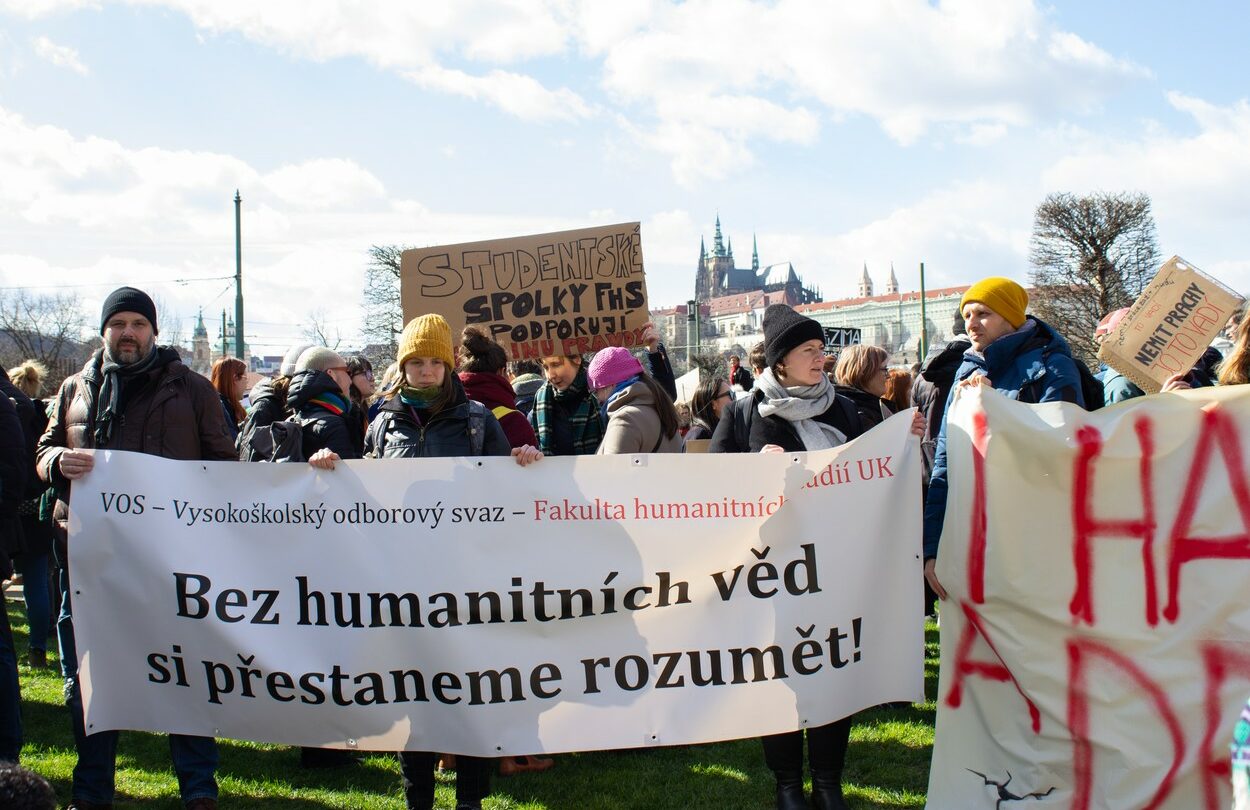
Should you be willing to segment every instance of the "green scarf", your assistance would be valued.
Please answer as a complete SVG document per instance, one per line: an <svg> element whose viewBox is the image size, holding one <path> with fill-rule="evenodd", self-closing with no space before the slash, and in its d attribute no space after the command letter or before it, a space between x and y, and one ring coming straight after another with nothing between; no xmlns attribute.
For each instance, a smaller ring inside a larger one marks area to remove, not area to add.
<svg viewBox="0 0 1250 810"><path fill-rule="evenodd" d="M597 400L588 388L586 368L582 367L568 388L559 392L548 382L537 389L532 417L541 452L548 455L554 454L552 421L561 418L557 403L563 406L577 404L569 418L575 455L588 455L596 452L604 434L604 422Z"/></svg>

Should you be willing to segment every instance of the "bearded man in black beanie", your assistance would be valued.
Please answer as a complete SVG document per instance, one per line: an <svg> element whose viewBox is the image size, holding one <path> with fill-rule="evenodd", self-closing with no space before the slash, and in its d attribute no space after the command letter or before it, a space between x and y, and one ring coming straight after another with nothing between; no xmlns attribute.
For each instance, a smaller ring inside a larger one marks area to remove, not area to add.
<svg viewBox="0 0 1250 810"><path fill-rule="evenodd" d="M67 705L70 711L77 754L69 809L86 810L112 807L118 731L86 733L79 687L67 562L66 521L73 482L92 474L95 449L125 450L184 460L236 460L235 449L226 432L219 398L210 381L184 366L174 348L157 346L158 323L155 305L145 292L124 286L110 294L102 307L100 330L105 345L90 358L80 373L67 378L61 387L47 429L39 442L36 461L40 477L58 490L55 512L55 549L59 563L63 600L58 626ZM170 734L170 748L184 803L193 810L210 810L217 807L217 747L212 738Z"/></svg>

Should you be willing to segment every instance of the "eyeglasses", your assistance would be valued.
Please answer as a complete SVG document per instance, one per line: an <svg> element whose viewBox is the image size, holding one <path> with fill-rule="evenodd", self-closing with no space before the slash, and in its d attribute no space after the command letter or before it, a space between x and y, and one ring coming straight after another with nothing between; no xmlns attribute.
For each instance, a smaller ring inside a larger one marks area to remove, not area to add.
<svg viewBox="0 0 1250 810"><path fill-rule="evenodd" d="M714 398L717 399L728 397L732 397L733 393L732 390L727 390L720 393Z"/></svg>
<svg viewBox="0 0 1250 810"><path fill-rule="evenodd" d="M353 379L357 376L364 376L367 381L374 382L374 376L372 370L363 371L359 371L352 375Z"/></svg>

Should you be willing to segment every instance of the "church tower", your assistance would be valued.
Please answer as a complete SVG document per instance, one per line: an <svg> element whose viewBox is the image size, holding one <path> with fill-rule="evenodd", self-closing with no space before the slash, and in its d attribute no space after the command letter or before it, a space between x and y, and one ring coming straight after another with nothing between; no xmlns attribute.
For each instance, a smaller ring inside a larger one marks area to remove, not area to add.
<svg viewBox="0 0 1250 810"><path fill-rule="evenodd" d="M885 295L899 295L899 286L895 274L893 266L891 261L889 279L888 279L885 291Z"/></svg>
<svg viewBox="0 0 1250 810"><path fill-rule="evenodd" d="M873 297L873 283L868 273L867 268L865 263L863 267L863 272L858 287L858 297L865 298Z"/></svg>
<svg viewBox="0 0 1250 810"><path fill-rule="evenodd" d="M206 376L210 373L212 360L211 359L212 354L207 331L204 321L201 308L193 331L192 344L192 357L191 366L192 370Z"/></svg>

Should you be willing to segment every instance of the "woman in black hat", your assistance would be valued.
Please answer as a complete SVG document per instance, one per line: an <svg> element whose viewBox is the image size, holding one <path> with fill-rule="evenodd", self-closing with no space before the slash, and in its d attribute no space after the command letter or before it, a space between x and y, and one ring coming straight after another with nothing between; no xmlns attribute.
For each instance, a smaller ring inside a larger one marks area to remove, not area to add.
<svg viewBox="0 0 1250 810"><path fill-rule="evenodd" d="M863 422L853 401L836 393L824 371L824 332L819 323L798 313L782 303L768 306L763 316L766 368L756 379L751 395L748 434L750 452L798 452L834 448L855 438L872 426ZM846 810L841 783L852 718L848 717L830 724L807 729L808 756L812 775L812 807L816 810ZM799 730L762 738L765 760L777 780L777 810L806 810L803 789L803 732ZM721 419L711 446L722 444L733 430L733 420ZM924 419L918 416L911 431L922 436Z"/></svg>

